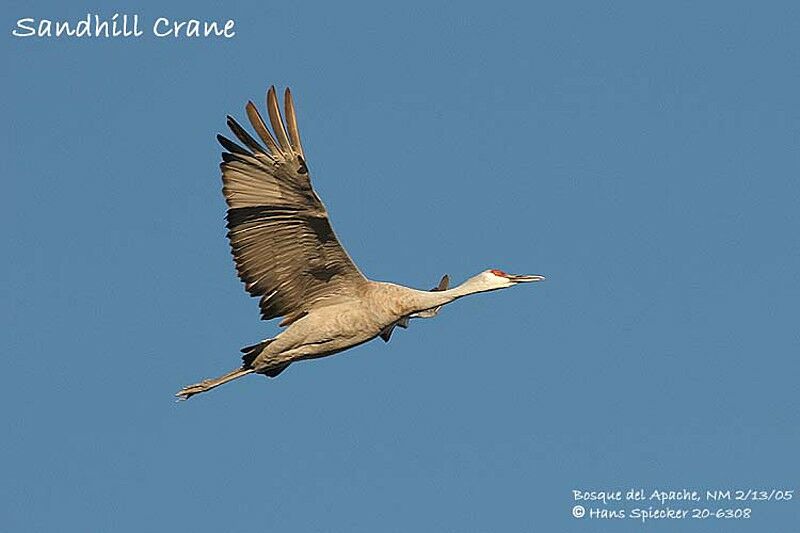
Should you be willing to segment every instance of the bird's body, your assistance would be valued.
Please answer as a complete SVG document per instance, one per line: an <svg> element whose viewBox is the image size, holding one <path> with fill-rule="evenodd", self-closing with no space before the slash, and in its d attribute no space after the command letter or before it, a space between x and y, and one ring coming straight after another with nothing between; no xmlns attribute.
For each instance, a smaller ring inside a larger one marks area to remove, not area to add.
<svg viewBox="0 0 800 533"><path fill-rule="evenodd" d="M393 284L370 281L364 285L363 293L312 311L287 327L288 328L273 339L255 359L252 365L256 370L269 368L287 362L330 355L376 338L388 327L414 312L430 308L417 293L425 293Z"/></svg>
<svg viewBox="0 0 800 533"><path fill-rule="evenodd" d="M422 291L390 283L368 280L358 269L339 243L330 224L326 209L312 188L299 136L292 98L288 88L285 97L286 125L281 118L273 87L267 95L267 107L274 138L251 101L247 106L247 113L262 145L229 116L227 124L247 149L223 137L218 137L224 148L222 168L223 190L228 206L228 235L239 275L250 295L259 296L263 319L283 317L281 325L287 328L276 336L244 349L243 366L218 378L184 388L176 394L184 399L250 373L258 373L275 377L292 362L332 355L380 336L387 342L395 326L406 327L410 318L433 318L442 306L466 295L509 287L518 283L543 280L542 276L513 276L498 270L486 270L451 290L446 275L437 287L429 291Z"/></svg>

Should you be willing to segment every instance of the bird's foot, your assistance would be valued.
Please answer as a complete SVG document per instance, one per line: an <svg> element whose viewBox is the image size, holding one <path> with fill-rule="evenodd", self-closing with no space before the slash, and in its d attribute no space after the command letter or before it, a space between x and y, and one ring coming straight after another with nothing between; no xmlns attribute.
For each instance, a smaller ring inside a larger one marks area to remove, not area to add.
<svg viewBox="0 0 800 533"><path fill-rule="evenodd" d="M199 383L182 388L176 395L179 401L186 400L192 396L196 394L204 392L210 389L212 384L213 384L213 380L208 379L202 381Z"/></svg>

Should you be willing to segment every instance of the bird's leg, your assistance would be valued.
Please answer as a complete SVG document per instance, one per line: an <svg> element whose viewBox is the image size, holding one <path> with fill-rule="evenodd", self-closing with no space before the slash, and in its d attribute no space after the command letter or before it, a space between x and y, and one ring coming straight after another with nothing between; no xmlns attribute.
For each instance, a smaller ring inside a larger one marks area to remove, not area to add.
<svg viewBox="0 0 800 533"><path fill-rule="evenodd" d="M255 371L251 368L239 368L217 378L204 380L199 383L185 387L175 394L181 400L185 400L194 395L207 391Z"/></svg>

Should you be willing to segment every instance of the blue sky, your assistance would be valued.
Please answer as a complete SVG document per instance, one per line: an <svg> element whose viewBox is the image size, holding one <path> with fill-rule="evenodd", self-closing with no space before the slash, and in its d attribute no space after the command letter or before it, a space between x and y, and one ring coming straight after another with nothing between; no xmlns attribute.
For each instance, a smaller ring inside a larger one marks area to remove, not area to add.
<svg viewBox="0 0 800 533"><path fill-rule="evenodd" d="M97 6L40 2L9 7L3 15L4 113L2 241L2 418L4 427L0 515L9 531L529 531L675 531L675 523L593 522L572 518L572 490L798 488L800 236L798 7L792 3L471 3L237 2L222 8L211 2L142 6L109 2L99 13L137 13L150 24L157 16L237 21L234 39L39 40L10 37L17 18L76 19ZM180 405L171 400L178 387L234 368L240 347L276 333L276 324L259 322L257 307L236 278L226 242L215 133L224 131L226 113L243 118L245 101L262 99L268 85L292 86L314 183L346 248L368 276L428 289L446 272L456 283L486 268L547 275L547 282L469 298L444 309L438 317L332 358L294 365L275 381L252 376ZM753 502L751 520L678 524L699 531L784 531L800 517L795 502Z"/></svg>

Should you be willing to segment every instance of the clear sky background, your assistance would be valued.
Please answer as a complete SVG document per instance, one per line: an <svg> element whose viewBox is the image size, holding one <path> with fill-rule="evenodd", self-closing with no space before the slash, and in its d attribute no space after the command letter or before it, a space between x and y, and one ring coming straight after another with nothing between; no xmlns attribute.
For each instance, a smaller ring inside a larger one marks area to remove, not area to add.
<svg viewBox="0 0 800 533"><path fill-rule="evenodd" d="M800 524L800 503L752 502L752 520L672 523L592 522L572 518L572 489L798 489L800 437L798 300L800 296L800 112L800 12L796 3L682 2L561 3L255 2L171 4L105 3L99 13L138 13L146 30L156 17L237 20L234 39L39 40L10 37L18 17L73 19L98 11L97 3L10 5L3 14L3 138L0 285L2 438L0 508L3 531L390 531L788 531ZM277 325L258 321L257 301L247 296L235 275L225 236L216 133L225 131L225 114L243 117L247 99L261 103L268 85L292 86L314 183L345 246L367 276L427 289L447 272L456 283L486 268L547 275L548 281L465 299L395 335L331 358L294 365L276 380L252 376L181 404L172 401L178 387L233 369L240 347L277 333Z"/></svg>

